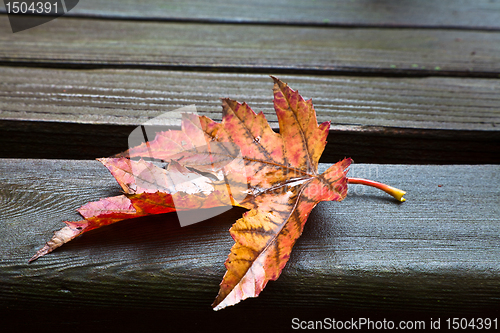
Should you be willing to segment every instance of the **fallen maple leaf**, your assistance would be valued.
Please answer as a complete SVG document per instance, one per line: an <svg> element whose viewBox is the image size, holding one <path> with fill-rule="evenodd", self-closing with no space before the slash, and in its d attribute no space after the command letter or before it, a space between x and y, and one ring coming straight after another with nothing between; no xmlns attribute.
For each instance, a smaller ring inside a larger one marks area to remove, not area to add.
<svg viewBox="0 0 500 333"><path fill-rule="evenodd" d="M321 201L342 200L347 194L347 182L379 187L401 201L405 192L386 185L362 179L346 177L347 169L352 161L348 158L336 163L321 174L317 173L318 161L325 147L330 123L317 124L316 115L311 100L306 101L286 84L274 77L274 104L279 123L280 134L273 131L262 113L256 114L248 106L229 99L223 99L223 118L220 124L208 118L188 114L183 116L181 130L160 132L153 141L144 143L112 158L99 159L110 171L124 191L123 195L104 199L86 204L78 210L85 220L77 222L65 222L67 226L54 233L51 240L31 258L30 262L48 253L79 235L90 230L126 219L147 215L231 205L249 209L229 230L235 242L225 264L227 271L221 283L219 292L212 306L216 310L235 304L246 298L258 296L269 280L276 280L289 259L293 245L301 234L310 211Z"/></svg>

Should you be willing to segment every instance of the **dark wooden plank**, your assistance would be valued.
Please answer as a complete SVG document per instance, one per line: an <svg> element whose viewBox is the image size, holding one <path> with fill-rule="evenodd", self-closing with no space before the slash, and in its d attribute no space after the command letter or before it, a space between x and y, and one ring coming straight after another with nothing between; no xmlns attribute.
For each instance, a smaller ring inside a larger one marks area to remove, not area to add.
<svg viewBox="0 0 500 333"><path fill-rule="evenodd" d="M0 20L0 63L6 65L16 65L96 67L132 67L246 71L272 73L354 73L394 75L428 75L496 77L500 74L500 33L473 31L436 30L416 29L354 29L307 27L290 27L229 24L194 24L78 19L63 17L25 32L12 34L7 20Z"/></svg>
<svg viewBox="0 0 500 333"><path fill-rule="evenodd" d="M292 23L359 26L400 26L472 28L500 29L500 5L497 1L481 0L455 1L457 0L381 1L346 0L334 1L325 0L305 1L295 0L265 1L261 0L257 1L240 0L208 1L195 0L185 1L167 1L151 0L138 2L134 1L106 1L86 0L79 3L69 14L76 15L86 15L111 17L161 19L190 19L237 22L267 22L288 24Z"/></svg>
<svg viewBox="0 0 500 333"><path fill-rule="evenodd" d="M234 323L250 321L257 314L264 313L256 327L266 320L272 324L290 326L293 316L306 316L306 320L321 320L326 313L328 317L351 317L365 311L384 315L389 319L396 313L411 319L418 314L431 314L435 317L465 315L482 316L498 314L500 295L500 219L500 173L497 165L466 166L378 165L354 165L349 175L377 179L407 190L407 202L398 204L381 192L367 188L353 186L344 202L324 202L315 208L279 280L270 283L259 298L248 300L217 315L211 314L210 304L215 295L224 272L223 262L232 244L227 228L242 214L242 209L234 209L218 217L184 228L178 227L175 215L124 222L87 234L29 265L26 260L62 225L61 220L79 218L73 210L90 200L120 193L118 186L104 167L94 161L30 160L0 160L0 167L0 280L0 305L5 309L26 314L25 305L34 316L48 309L71 309L77 314L115 307L108 316L119 316L121 311L168 311L167 317L173 327L182 326L180 320L196 314L187 325L206 322L215 323L223 318L232 318ZM58 318L65 323L87 322L85 317L76 315L71 318ZM53 316L48 321L57 322Z"/></svg>
<svg viewBox="0 0 500 333"><path fill-rule="evenodd" d="M127 138L134 127L166 112L192 104L196 106L199 113L220 121L221 117L220 97L229 97L246 102L257 111L263 111L273 127L278 128L272 102L272 80L266 75L192 72L128 70L99 70L87 71L0 67L0 75L4 79L0 83L0 136L4 144L0 146L0 157L88 159L112 155L127 148ZM500 163L500 100L496 92L500 89L500 82L496 80L444 78L366 78L360 77L284 75L280 77L313 101L320 122L332 121L331 134L323 162L334 162L349 155L359 162L398 163Z"/></svg>

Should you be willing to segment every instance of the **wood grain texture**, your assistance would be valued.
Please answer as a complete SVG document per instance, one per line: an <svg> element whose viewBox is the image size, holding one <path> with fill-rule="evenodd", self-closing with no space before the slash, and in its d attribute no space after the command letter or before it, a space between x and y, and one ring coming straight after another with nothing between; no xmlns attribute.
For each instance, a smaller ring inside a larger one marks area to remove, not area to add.
<svg viewBox="0 0 500 333"><path fill-rule="evenodd" d="M272 102L272 80L268 75L258 74L217 73L143 70L76 70L0 67L0 119L5 120L42 121L108 125L140 125L164 113L193 104L199 113L220 122L222 116L221 99L228 97L249 104L256 112L263 111L272 126L277 129L277 121ZM333 128L372 126L427 129L500 131L500 80L443 78L401 78L295 75L282 75L279 77L307 98L312 98L319 122L331 121Z"/></svg>
<svg viewBox="0 0 500 333"><path fill-rule="evenodd" d="M63 17L22 33L12 34L7 20L0 20L0 62L4 65L23 65L81 67L125 67L195 69L232 71L316 73L324 74L354 72L361 74L414 75L428 75L496 77L500 74L500 34L491 32L415 29L345 29L330 27L265 26L234 24L189 24L170 22L146 22L65 18Z"/></svg>
<svg viewBox="0 0 500 333"><path fill-rule="evenodd" d="M350 175L383 181L407 190L408 201L399 205L378 191L352 185L349 196L342 203L326 202L315 208L280 280L270 283L260 296L215 314L210 308L225 270L223 263L233 242L227 230L244 210L234 209L202 223L180 229L175 214L124 222L87 234L28 266L27 259L67 220L80 219L75 210L86 202L121 193L117 184L97 161L0 159L0 324L5 331L152 331L220 331L227 328L241 332L280 332L291 328L292 317L308 320L367 318L376 320L423 319L429 328L430 317L500 317L500 222L500 134L498 130L500 55L500 3L496 0L391 1L387 0L244 1L240 0L202 1L104 1L82 0L68 16L20 33L12 34L6 15L0 15L0 157L86 159L111 155L127 148L127 136L135 126L166 111L194 103L200 112L220 121L220 96L246 101L257 111L263 110L275 127L268 74L277 74L314 101L320 121L334 120L322 162L353 156L356 162L401 163L494 163L498 165L353 165Z"/></svg>
<svg viewBox="0 0 500 333"><path fill-rule="evenodd" d="M268 22L286 24L309 24L363 26L384 26L439 27L499 29L500 4L496 1L482 0L441 0L437 2L429 0L411 1L389 1L339 0L335 1L323 0L307 1L291 0L267 1L261 0L253 1L243 0L205 1L196 0L184 1L180 0L170 1L149 0L140 2L131 0L121 1L105 1L87 0L81 2L71 11L69 15L88 15L103 17L140 18L153 19L191 19L231 22Z"/></svg>
<svg viewBox="0 0 500 333"><path fill-rule="evenodd" d="M272 81L267 75L249 74L133 70L73 70L0 67L0 74L4 80L0 84L0 137L4 143L0 148L0 157L85 159L109 156L128 148L128 136L135 127L166 112L194 103L199 113L218 121L222 120L220 98L227 97L246 102L257 112L263 111L273 128L278 128L272 101ZM332 121L331 131L322 161L333 163L348 155L359 162L382 163L500 163L500 100L496 92L500 89L499 80L442 78L370 78L339 76L317 76L283 75L282 79L314 102L319 122Z"/></svg>
<svg viewBox="0 0 500 333"><path fill-rule="evenodd" d="M244 322L260 311L277 314L290 325L291 315L298 311L313 316L329 312L331 317L367 311L386 313L449 315L466 314L476 316L498 310L500 292L499 265L500 211L499 168L493 165L471 166L374 165L360 164L352 166L350 176L372 178L407 190L407 202L400 205L380 191L352 185L348 196L342 203L326 202L315 207L279 281L271 282L259 298L248 300L226 312ZM214 322L222 318L211 315L210 305L217 292L224 270L223 263L232 244L228 229L244 210L233 209L216 218L184 228L179 227L175 214L123 222L87 234L29 265L26 260L62 225L61 220L79 218L74 210L88 201L119 193L119 186L97 161L39 160L5 160L0 160L0 281L0 305L14 309L27 305L41 311L52 306L91 309L115 307L123 310L160 311L193 311Z"/></svg>

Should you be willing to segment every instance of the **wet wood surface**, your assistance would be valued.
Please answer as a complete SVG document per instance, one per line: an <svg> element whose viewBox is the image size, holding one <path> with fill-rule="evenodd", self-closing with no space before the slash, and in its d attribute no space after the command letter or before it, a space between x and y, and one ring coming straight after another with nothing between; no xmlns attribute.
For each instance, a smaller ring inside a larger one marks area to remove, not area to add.
<svg viewBox="0 0 500 333"><path fill-rule="evenodd" d="M500 245L499 169L496 165L439 166L355 164L350 171L351 176L373 178L407 190L407 203L398 203L384 193L370 188L351 186L349 195L343 202L321 202L310 215L303 234L295 246L290 260L278 281L271 282L259 298L248 300L227 311L249 312L282 308L311 314L328 310L335 316L349 310L380 312L402 310L439 315L492 313L500 295ZM120 193L119 186L103 166L96 161L38 160L2 159L0 163L1 222L0 304L27 304L45 309L45 304L76 307L116 307L139 311L182 310L197 313L208 319L211 312L210 305L225 271L223 263L233 242L227 230L245 210L232 208L221 216L181 229L175 214L125 221L84 235L29 265L26 260L67 220L79 220L76 209L84 203ZM322 164L320 170L329 166Z"/></svg>
<svg viewBox="0 0 500 333"><path fill-rule="evenodd" d="M1 82L0 105L3 120L62 122L104 125L140 125L153 118L186 106L186 102L194 104L198 113L220 122L222 116L220 99L228 97L248 104L257 112L263 111L272 126L278 128L277 120L272 103L272 79L266 74L211 73L201 72L133 70L78 70L0 67ZM281 75L280 78L313 102L319 122L332 121L332 128L370 126L417 129L465 130L500 131L500 80L429 77L425 78L400 78L304 75Z"/></svg>
<svg viewBox="0 0 500 333"><path fill-rule="evenodd" d="M389 1L342 0L288 1L232 0L210 1L82 1L65 16L34 28L13 34L3 6L0 10L0 321L6 329L38 331L44 328L87 332L98 327L107 331L225 331L290 331L293 317L307 320L367 318L392 320L423 319L429 329L430 318L441 318L442 328L447 317L499 317L500 133L500 4L497 0ZM75 209L89 201L120 193L114 179L94 158L112 155L128 148L128 136L134 128L162 114L193 104L199 113L220 121L220 98L227 97L246 102L256 111L263 111L274 129L278 130L272 104L272 82L267 75L276 75L313 101L320 121L332 121L326 149L321 161L331 164L348 155L356 160L350 174L382 181L406 189L408 201L400 205L377 191L350 186L350 194L342 203L324 202L315 208L279 281L270 282L260 296L214 314L210 307L224 273L223 263L233 242L227 230L244 210L233 209L216 218L180 229L175 214L123 222L85 235L28 266L27 259L67 220L80 219Z"/></svg>
<svg viewBox="0 0 500 333"><path fill-rule="evenodd" d="M489 31L462 31L442 29L392 29L370 28L347 29L334 27L271 26L263 25L187 23L169 22L146 22L130 20L115 20L60 17L61 18L22 33L12 34L7 20L0 20L0 64L23 66L44 66L74 68L133 68L226 71L272 73L337 74L443 76L460 76L497 78L500 74L500 34Z"/></svg>
<svg viewBox="0 0 500 333"><path fill-rule="evenodd" d="M108 156L127 149L127 137L134 128L154 118L190 104L195 106L198 113L220 121L221 115L220 97L227 97L246 102L257 112L263 111L274 129L278 128L272 102L272 80L265 74L250 74L136 70L77 70L0 67L3 80L0 95L0 136L5 144L0 147L0 157L87 159ZM331 121L330 138L322 161L333 163L346 156L352 156L357 162L440 164L500 163L500 99L497 92L500 88L499 80L432 77L424 78L393 78L371 77L285 75L280 77L313 101L320 122Z"/></svg>
<svg viewBox="0 0 500 333"><path fill-rule="evenodd" d="M318 0L305 2L298 0L260 1L226 0L208 2L197 0L181 1L183 0L171 1L149 0L138 3L134 1L106 1L86 0L73 9L69 14L75 16L88 16L129 19L160 20L179 20L221 22L284 24L301 24L331 26L331 25L350 26L415 27L468 29L500 29L499 18L500 10L497 2L488 0L466 1L442 0L438 2L430 0L410 1L386 1L342 0L338 1Z"/></svg>
<svg viewBox="0 0 500 333"><path fill-rule="evenodd" d="M233 0L204 1L200 0L175 0L171 1L149 0L139 2L132 0L115 0L109 1L88 0L81 2L65 15L76 17L88 17L130 20L163 21L236 23L282 25L311 25L357 27L362 26L374 27L375 26L391 28L397 27L410 28L420 27L429 28L476 30L498 30L500 26L498 19L500 11L497 1L491 0L460 1L452 0L442 0L438 2L430 0L410 1L389 1L339 0L335 1L319 0L305 2L298 0L257 1ZM5 7L1 6L0 13L6 13Z"/></svg>

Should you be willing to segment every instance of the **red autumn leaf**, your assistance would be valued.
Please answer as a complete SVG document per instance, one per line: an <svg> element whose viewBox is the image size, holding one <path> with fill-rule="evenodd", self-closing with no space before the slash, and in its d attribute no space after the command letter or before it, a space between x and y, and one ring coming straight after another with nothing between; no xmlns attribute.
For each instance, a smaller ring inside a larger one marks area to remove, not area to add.
<svg viewBox="0 0 500 333"><path fill-rule="evenodd" d="M256 114L248 106L229 99L223 99L223 119L219 124L206 117L184 114L181 130L158 133L155 140L142 144L112 158L98 159L109 169L124 191L123 195L85 204L78 210L85 220L77 222L65 222L67 226L56 232L50 241L29 260L32 261L87 231L126 219L147 215L232 205L250 209L231 227L230 232L235 242L225 264L227 271L221 283L219 292L212 306L216 310L235 304L248 297L257 297L269 280L276 280L289 259L293 245L301 234L310 211L321 201L341 200L346 197L348 180L345 175L352 159L345 159L335 164L321 174L317 173L318 161L325 147L329 128L329 121L318 126L312 102L304 99L280 80L274 78L274 104L280 127L279 135L273 131L262 113ZM404 192L382 184L351 178L349 182L367 184L381 188L403 202Z"/></svg>

